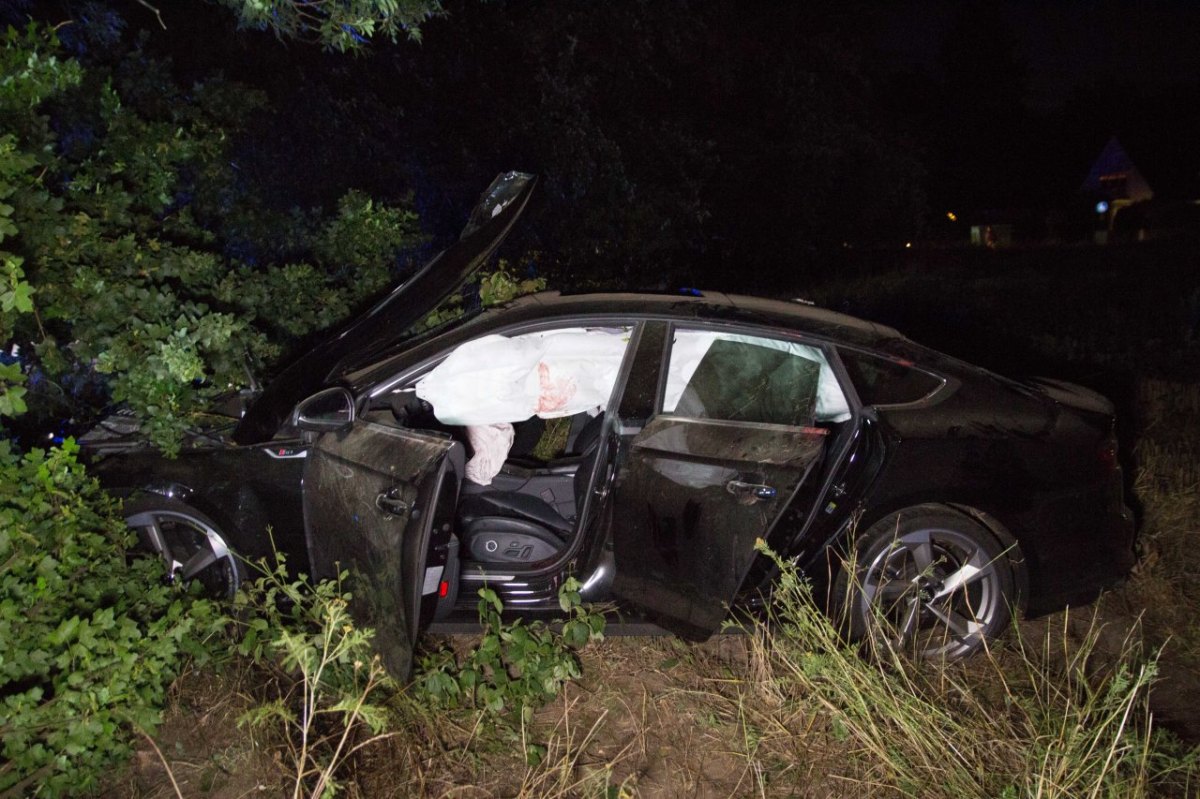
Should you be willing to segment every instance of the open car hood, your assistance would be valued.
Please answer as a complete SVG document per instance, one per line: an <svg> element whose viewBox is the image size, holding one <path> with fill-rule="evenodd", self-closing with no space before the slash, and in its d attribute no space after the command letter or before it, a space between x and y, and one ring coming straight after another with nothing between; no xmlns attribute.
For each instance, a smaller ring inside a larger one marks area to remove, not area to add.
<svg viewBox="0 0 1200 799"><path fill-rule="evenodd" d="M233 433L233 439L240 444L253 444L269 440L289 416L295 404L370 357L402 340L412 327L460 287L496 250L526 206L536 181L535 175L509 171L498 176L482 195L458 241L437 255L362 315L348 322L322 343L293 362L274 380L251 406Z"/></svg>

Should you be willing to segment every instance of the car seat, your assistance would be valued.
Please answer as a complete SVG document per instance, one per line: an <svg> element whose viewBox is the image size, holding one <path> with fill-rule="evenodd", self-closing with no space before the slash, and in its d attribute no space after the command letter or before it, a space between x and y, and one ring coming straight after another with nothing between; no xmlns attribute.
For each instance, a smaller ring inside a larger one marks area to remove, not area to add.
<svg viewBox="0 0 1200 799"><path fill-rule="evenodd" d="M507 465L491 486L478 486L464 481L458 509L459 528L470 560L486 563L531 563L555 556L564 548L575 527L579 499L584 495L591 480L605 416L600 414L588 421L576 437L574 448L578 454L558 458L539 466Z"/></svg>

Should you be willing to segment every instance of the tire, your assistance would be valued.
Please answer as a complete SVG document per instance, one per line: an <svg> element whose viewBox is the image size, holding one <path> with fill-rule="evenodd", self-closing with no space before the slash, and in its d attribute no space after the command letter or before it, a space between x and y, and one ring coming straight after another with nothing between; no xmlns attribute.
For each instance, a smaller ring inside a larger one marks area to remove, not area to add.
<svg viewBox="0 0 1200 799"><path fill-rule="evenodd" d="M199 582L205 594L214 598L227 599L234 596L244 577L243 568L237 556L229 547L218 526L209 517L184 503L168 497L147 494L125 503L124 511L126 523L137 531L142 546L165 561L168 581Z"/></svg>
<svg viewBox="0 0 1200 799"><path fill-rule="evenodd" d="M831 596L832 609L852 640L864 642L875 654L901 651L917 658L951 660L969 656L1001 633L1010 621L1016 596L1014 566L1005 547L987 527L965 514L943 505L921 505L883 518L858 538L852 557L838 570Z"/></svg>

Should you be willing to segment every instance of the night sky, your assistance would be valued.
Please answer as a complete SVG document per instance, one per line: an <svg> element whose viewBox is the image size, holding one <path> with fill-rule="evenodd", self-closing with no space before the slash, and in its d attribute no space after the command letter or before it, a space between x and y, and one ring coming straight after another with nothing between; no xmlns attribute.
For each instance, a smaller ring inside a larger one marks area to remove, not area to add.
<svg viewBox="0 0 1200 799"><path fill-rule="evenodd" d="M1196 47L1200 24L1200 4L1182 2L1131 3L1069 2L991 4L991 13L1013 34L1019 58L1028 65L1029 87L1028 100L1034 107L1050 110L1060 106L1075 90L1096 88L1113 83L1143 87L1151 91L1168 84L1196 84L1200 79L1200 48ZM881 5L874 13L865 14L864 26L873 45L884 58L899 67L937 72L942 43L964 4L948 0L944 2L895 2Z"/></svg>
<svg viewBox="0 0 1200 799"><path fill-rule="evenodd" d="M331 54L260 31L237 31L231 14L199 0L161 2L165 32L148 9L133 0L95 3L48 1L8 5L10 20L32 11L46 21L59 21L97 7L115 10L126 23L125 40L143 29L151 52L170 57L182 84L216 72L268 92L272 108L240 146L238 167L281 206L328 207L350 187L386 200L413 194L424 225L439 241L453 236L478 189L502 169L519 168L544 176L539 202L554 212L532 213L522 246L550 252L577 271L591 262L626 265L618 280L687 263L688 278L699 281L726 273L728 263L754 261L767 276L850 243L890 246L944 237L947 210L963 215L1070 207L1094 158L1115 134L1163 198L1200 197L1200 5L1189 3L1014 3L910 2L806 8L806 4L684 0L614 3L447 0L445 15L424 25L424 43L375 43L359 57Z"/></svg>

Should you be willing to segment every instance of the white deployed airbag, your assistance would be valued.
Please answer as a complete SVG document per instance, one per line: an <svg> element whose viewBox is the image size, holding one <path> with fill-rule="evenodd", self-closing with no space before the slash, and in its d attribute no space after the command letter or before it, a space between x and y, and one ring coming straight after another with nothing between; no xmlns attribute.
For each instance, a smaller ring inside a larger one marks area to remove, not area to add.
<svg viewBox="0 0 1200 799"><path fill-rule="evenodd" d="M470 425L465 428L468 440L472 448L473 455L465 465L465 478L480 485L490 485L492 481L501 470L511 448L514 438L514 430L512 424L506 422L487 425Z"/></svg>
<svg viewBox="0 0 1200 799"><path fill-rule="evenodd" d="M430 403L438 420L447 425L488 425L526 420L534 415L547 419L568 416L608 405L629 338L628 330L592 330L573 328L521 335L510 338L499 335L486 336L461 345L415 385L416 395Z"/></svg>

